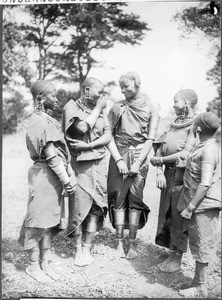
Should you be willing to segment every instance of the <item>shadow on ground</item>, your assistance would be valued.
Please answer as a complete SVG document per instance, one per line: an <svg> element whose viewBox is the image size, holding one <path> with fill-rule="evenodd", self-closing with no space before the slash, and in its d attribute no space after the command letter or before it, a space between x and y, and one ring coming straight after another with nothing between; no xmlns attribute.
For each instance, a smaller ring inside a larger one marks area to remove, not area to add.
<svg viewBox="0 0 222 300"><path fill-rule="evenodd" d="M193 265L184 259L183 264L183 272L178 272L171 274L160 272L156 265L167 257L167 252L162 248L143 240L143 234L139 235L137 240L139 256L132 260L122 259L115 260L115 249L116 243L114 230L110 227L104 227L95 237L92 248L92 252L95 262L91 265L83 267L77 267L72 265L73 248L73 243L72 239L66 237L65 231L59 233L54 239L52 245L52 258L54 266L59 270L61 276L61 280L47 286L43 286L27 275L25 271L28 264L28 256L22 249L15 240L8 238L2 239L2 256L3 260L2 269L2 298L40 297L61 298L179 298L177 283L189 281L193 274ZM210 281L211 289L211 298L220 298L220 271L214 268L211 275L213 279ZM127 243L128 239L125 235L125 250L127 250Z"/></svg>

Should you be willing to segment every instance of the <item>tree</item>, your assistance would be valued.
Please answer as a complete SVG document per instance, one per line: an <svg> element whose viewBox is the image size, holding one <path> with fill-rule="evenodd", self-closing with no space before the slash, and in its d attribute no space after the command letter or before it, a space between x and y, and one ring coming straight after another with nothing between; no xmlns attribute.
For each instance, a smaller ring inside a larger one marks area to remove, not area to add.
<svg viewBox="0 0 222 300"><path fill-rule="evenodd" d="M184 9L183 11L178 13L174 16L174 20L179 22L179 27L183 32L185 37L192 33L202 33L204 37L205 37L212 42L211 55L215 57L215 63L213 67L207 72L207 80L212 81L217 88L218 96L214 99L208 103L207 110L216 113L220 118L221 114L221 92L220 77L221 73L220 71L221 61L220 38L220 1L201 1L197 7L192 7Z"/></svg>
<svg viewBox="0 0 222 300"><path fill-rule="evenodd" d="M27 59L27 52L28 44L20 41L24 40L23 32L21 32L16 24L15 25L14 18L12 12L12 8L4 7L3 22L2 26L3 30L3 72L2 76L3 80L3 93L2 116L2 126L3 134L15 132L17 128L18 124L23 118L25 114L25 109L27 105L23 98L21 91L21 86L30 86L32 73L29 65Z"/></svg>
<svg viewBox="0 0 222 300"><path fill-rule="evenodd" d="M221 53L219 50L216 57L216 63L207 73L207 79L212 81L215 85L217 88L218 96L213 99L212 101L208 102L207 111L210 111L216 114L221 118L221 55L220 57Z"/></svg>
<svg viewBox="0 0 222 300"><path fill-rule="evenodd" d="M123 11L122 7L127 6L127 4L121 3L89 3L85 4L45 5L28 5L23 8L31 17L29 24L21 23L20 28L26 35L26 40L32 43L33 47L38 50L37 68L39 73L38 78L43 79L50 73L60 78L64 77L67 80L69 76L75 81L80 81L80 86L93 66L98 63L92 56L92 49L108 49L114 46L116 42L134 45L139 45L141 40L145 37L145 32L149 30L147 23L140 21L138 16L132 13L128 14ZM62 71L66 71L62 75Z"/></svg>
<svg viewBox="0 0 222 300"><path fill-rule="evenodd" d="M62 33L66 28L66 5L25 5L25 10L31 17L29 24L22 23L20 27L21 30L26 33L26 39L31 42L35 49L37 47L38 55L36 61L38 73L38 79L43 79L57 67L57 60L59 56L59 52L58 49L61 43L59 39Z"/></svg>
<svg viewBox="0 0 222 300"><path fill-rule="evenodd" d="M62 57L62 68L68 70L69 74L80 82L80 86L87 76L90 70L97 62L92 58L92 49L108 49L114 46L117 42L132 45L139 45L141 40L145 37L145 32L149 30L147 23L140 21L138 16L132 13L130 14L125 13L121 7L128 6L123 3L88 3L86 4L70 5L67 11L68 26L72 29L72 42L67 46L67 50Z"/></svg>
<svg viewBox="0 0 222 300"><path fill-rule="evenodd" d="M27 42L22 42L26 40L23 33L20 29L15 22L12 14L10 14L11 8L4 8L3 23L3 64L4 68L3 75L3 85L11 85L9 84L17 85L21 84L23 78L26 85L29 86L31 77L32 76L32 72L27 60L28 46L29 46Z"/></svg>
<svg viewBox="0 0 222 300"><path fill-rule="evenodd" d="M60 78L67 82L79 82L81 88L82 84L92 67L99 63L93 57L92 51L98 49L108 49L112 47L117 43L122 43L132 45L139 45L144 37L146 32L150 30L145 22L141 22L138 15L125 13L123 9L128 4L122 3L88 3L86 4L63 4L11 6L7 6L7 12L4 8L4 62L4 80L13 89L12 82L13 74L16 74L15 78L23 79L22 84L29 87L31 83L31 78L44 79L50 77L56 79ZM18 19L16 12L22 12L26 14L26 18ZM15 11L14 15L10 12ZM58 110L57 115L61 114ZM36 65L35 69L33 63Z"/></svg>

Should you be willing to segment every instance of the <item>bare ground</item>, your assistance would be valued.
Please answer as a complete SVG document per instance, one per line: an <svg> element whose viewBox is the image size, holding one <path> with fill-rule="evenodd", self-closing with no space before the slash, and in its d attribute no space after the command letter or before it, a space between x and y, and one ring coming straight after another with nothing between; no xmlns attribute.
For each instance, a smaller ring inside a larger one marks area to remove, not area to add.
<svg viewBox="0 0 222 300"><path fill-rule="evenodd" d="M154 240L157 223L159 192L155 185L155 175L154 170L151 166L144 193L144 198L151 210L148 222L144 228L138 232L137 242L139 253L138 258L131 260L123 259L115 260L115 235L107 217L103 229L96 235L92 250L95 260L91 266L79 267L72 266L72 255L73 247L71 239L66 238L65 232L61 232L53 241L52 265L61 275L61 279L49 285L39 284L24 272L28 264L28 258L17 243L19 232L25 213L28 194L27 179L27 170L32 163L25 146L24 131L14 135L4 137L3 141L2 194L2 292L2 298L19 298L23 297L36 298L125 298L182 298L178 293L178 283L187 282L194 274L194 262L189 253L183 256L182 271L171 274L161 272L156 265L167 257L169 251L155 245ZM219 229L218 236L218 250L214 263L210 265L208 282L209 290L209 298L221 298L221 250L220 246L221 238ZM127 247L127 230L126 230L125 243Z"/></svg>

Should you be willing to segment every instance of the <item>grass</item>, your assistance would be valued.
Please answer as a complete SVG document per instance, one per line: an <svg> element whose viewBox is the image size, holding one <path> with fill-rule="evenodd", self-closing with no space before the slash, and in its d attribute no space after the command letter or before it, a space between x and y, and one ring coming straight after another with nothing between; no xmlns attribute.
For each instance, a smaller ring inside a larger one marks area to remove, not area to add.
<svg viewBox="0 0 222 300"><path fill-rule="evenodd" d="M37 283L24 272L28 264L27 254L23 252L17 241L21 225L25 216L28 196L27 173L32 162L25 144L25 132L21 131L13 135L5 136L3 140L2 191L2 255L3 259L2 270L2 298L38 297L73 298L151 298L178 298L176 286L178 281L183 281L193 274L193 268L192 261L187 263L186 256L183 263L183 274L166 274L159 272L156 266L167 253L164 249L155 245L154 241L157 224L160 193L155 184L155 170L151 165L144 192L144 200L151 210L147 225L138 232L138 242L139 258L131 261L124 259L114 260L115 238L115 233L107 218L103 229L96 235L92 249L95 260L94 264L85 268L71 267L73 249L72 240L66 237L65 232L61 232L53 241L54 251L53 255L55 266L63 278L49 286L44 286ZM210 267L211 280L210 284L211 298L220 298L220 262ZM221 251L218 247L218 257L220 261ZM126 231L125 244L127 241L127 233Z"/></svg>

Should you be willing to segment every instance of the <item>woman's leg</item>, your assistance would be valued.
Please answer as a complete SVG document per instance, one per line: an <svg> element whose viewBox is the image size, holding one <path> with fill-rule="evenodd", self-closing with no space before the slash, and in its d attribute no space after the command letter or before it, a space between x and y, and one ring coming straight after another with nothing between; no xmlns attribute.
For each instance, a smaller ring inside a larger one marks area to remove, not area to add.
<svg viewBox="0 0 222 300"><path fill-rule="evenodd" d="M169 225L170 233L170 253L169 258L165 261L164 261L160 267L160 270L166 272L175 272L181 270L182 257L183 253L187 251L187 245L188 237L183 232L183 219L180 212L178 211L177 206L178 200L180 196L181 192L181 186L174 186L172 193L171 191L170 204L170 227Z"/></svg>
<svg viewBox="0 0 222 300"><path fill-rule="evenodd" d="M194 213L188 223L189 224L188 231L189 237L189 241L191 252L194 257L196 261L196 265L195 274L194 278L192 282L192 287L184 290L180 290L180 294L190 297L194 294L199 296L207 296L207 285L206 281L208 265L215 255L216 247L215 240L216 242L216 233L215 229L218 223L219 210L215 209L212 209L197 213Z"/></svg>
<svg viewBox="0 0 222 300"><path fill-rule="evenodd" d="M206 278L207 280L207 275L208 263L203 263L196 261L195 275L192 281L186 285L185 285L180 289L179 294L187 298L199 296L207 297L208 293L207 285Z"/></svg>
<svg viewBox="0 0 222 300"><path fill-rule="evenodd" d="M47 231L40 241L39 243L40 251L40 264L41 268L45 274L46 274L50 277L55 280L57 280L61 277L53 271L49 264L51 240L51 234L50 230L47 230Z"/></svg>
<svg viewBox="0 0 222 300"><path fill-rule="evenodd" d="M138 252L136 248L135 242L137 233L137 229L138 229L141 212L141 210L131 209L129 207L129 241L128 252L126 256L127 259L132 259L137 257L138 256Z"/></svg>
<svg viewBox="0 0 222 300"><path fill-rule="evenodd" d="M29 265L26 269L26 273L30 276L32 277L39 282L43 284L52 282L51 278L48 277L41 269L39 263L39 245L37 244L36 246L29 250L28 251L29 261Z"/></svg>
<svg viewBox="0 0 222 300"><path fill-rule="evenodd" d="M75 230L72 234L74 245L74 255L73 264L77 266L84 266L84 261L82 249L82 224L80 224Z"/></svg>
<svg viewBox="0 0 222 300"><path fill-rule="evenodd" d="M99 220L99 216L89 213L86 219L86 226L85 237L82 248L84 260L84 265L88 265L94 262L94 260L91 254L90 250L92 243L94 237L97 230L98 220Z"/></svg>
<svg viewBox="0 0 222 300"><path fill-rule="evenodd" d="M183 252L178 249L175 245L172 245L170 249L170 254L168 258L159 266L160 270L164 272L175 272L181 270L182 257L183 253Z"/></svg>
<svg viewBox="0 0 222 300"><path fill-rule="evenodd" d="M114 223L116 231L116 237L117 245L116 254L116 258L124 258L125 256L124 250L123 247L123 242L125 223L125 219L126 209L113 209L114 215Z"/></svg>

